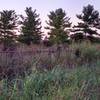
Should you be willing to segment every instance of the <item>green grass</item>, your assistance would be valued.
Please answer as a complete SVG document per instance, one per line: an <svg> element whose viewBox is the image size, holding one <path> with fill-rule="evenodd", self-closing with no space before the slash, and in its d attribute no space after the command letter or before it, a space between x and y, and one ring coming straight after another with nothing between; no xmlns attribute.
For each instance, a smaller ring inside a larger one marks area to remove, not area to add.
<svg viewBox="0 0 100 100"><path fill-rule="evenodd" d="M98 49L98 45L94 45L88 44L82 43L84 44L75 44L70 46L69 49L71 51L66 52L65 50L61 52L59 59L56 60L53 55L52 59L44 55L42 59L42 55L40 55L40 58L38 62L37 66L35 66L37 62L33 59L32 73L29 75L27 75L23 78L19 77L21 78L12 79L12 81L10 81L10 85L8 85L8 81L5 79L0 82L0 100L99 100L100 96L100 50ZM80 57L76 58L74 53L77 48L79 48L80 52L81 52ZM49 69L45 69L45 67L43 67L43 65L48 66L53 66ZM42 65L42 68L38 68L41 67Z"/></svg>
<svg viewBox="0 0 100 100"><path fill-rule="evenodd" d="M8 89L6 86L6 88L4 87L2 94L0 97L0 100L99 100L100 94L99 95L100 87L100 62L98 65L98 62L96 66L88 67L85 66L73 69L74 70L68 69L66 69L58 67L53 68L51 71L42 72L35 70L34 71L30 76L27 76L22 82L18 88L18 81L19 80L15 81L13 88ZM20 83L20 80L19 81ZM22 88L19 88L20 87Z"/></svg>

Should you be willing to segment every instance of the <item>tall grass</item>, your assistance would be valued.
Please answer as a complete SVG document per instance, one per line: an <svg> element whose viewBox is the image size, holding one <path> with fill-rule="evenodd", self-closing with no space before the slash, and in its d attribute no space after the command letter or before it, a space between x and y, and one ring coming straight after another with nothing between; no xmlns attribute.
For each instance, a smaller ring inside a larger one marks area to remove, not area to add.
<svg viewBox="0 0 100 100"><path fill-rule="evenodd" d="M24 79L15 80L14 86L12 88L8 89L4 83L6 84L5 80L3 83L4 88L2 86L3 90L1 93L0 100L99 100L100 96L100 67L100 63L99 62L95 65L97 66L92 66L91 68L87 66L83 66L73 69L68 69L62 68L58 66L49 71L42 71L34 70L32 74Z"/></svg>
<svg viewBox="0 0 100 100"><path fill-rule="evenodd" d="M28 64L28 65L25 64L25 66L30 66L32 69L31 68L31 73L22 77L16 77L9 81L13 84L8 85L8 80L6 79L1 80L0 85L0 100L99 100L100 96L100 50L98 45L93 45L89 43L88 44L84 43L81 44L73 44L69 46L69 47L65 49L61 49L60 53L59 58L56 57L58 57L57 53L49 54L45 53L41 53L33 56L31 60ZM79 54L77 57L76 53L76 50L79 50ZM30 64L31 62L31 66Z"/></svg>

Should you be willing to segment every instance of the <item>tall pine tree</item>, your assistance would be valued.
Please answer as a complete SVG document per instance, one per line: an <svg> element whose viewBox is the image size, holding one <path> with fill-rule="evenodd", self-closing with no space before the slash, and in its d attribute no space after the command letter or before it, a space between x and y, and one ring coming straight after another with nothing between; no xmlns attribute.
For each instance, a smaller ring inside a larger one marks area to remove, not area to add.
<svg viewBox="0 0 100 100"><path fill-rule="evenodd" d="M73 32L74 32L76 33L72 36L74 40L86 39L93 40L91 39L95 36L94 35L100 36L100 34L98 34L97 30L100 26L100 19L99 12L96 10L95 10L93 6L89 4L90 5L88 5L84 7L83 8L82 14L77 15L77 18L82 21L77 24L79 25L74 26L74 28Z"/></svg>
<svg viewBox="0 0 100 100"><path fill-rule="evenodd" d="M36 12L36 10L33 11L31 7L28 8L28 6L25 11L27 16L27 17L24 18L23 16L22 20L23 18L21 30L22 33L19 37L19 41L28 45L32 44L30 43L36 44L40 43L41 39L41 23L39 17L39 16Z"/></svg>
<svg viewBox="0 0 100 100"><path fill-rule="evenodd" d="M48 22L46 21L48 26L45 28L49 30L49 33L48 33L50 37L49 36L49 40L53 42L54 43L58 44L67 42L68 40L68 33L67 28L69 28L71 26L70 19L71 18L67 17L65 11L61 8L57 9L55 11L51 11L49 15L48 14L49 21Z"/></svg>
<svg viewBox="0 0 100 100"><path fill-rule="evenodd" d="M15 30L17 30L17 22L18 18L14 10L4 10L0 12L0 42L3 43L4 47L4 51L5 50L13 43L14 43L16 37L16 33Z"/></svg>

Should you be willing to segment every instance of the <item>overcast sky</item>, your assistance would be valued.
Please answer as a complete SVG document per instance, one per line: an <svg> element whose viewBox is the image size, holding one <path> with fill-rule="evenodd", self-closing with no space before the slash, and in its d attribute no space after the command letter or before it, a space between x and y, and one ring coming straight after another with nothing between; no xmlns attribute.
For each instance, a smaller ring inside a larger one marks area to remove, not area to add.
<svg viewBox="0 0 100 100"><path fill-rule="evenodd" d="M47 14L49 14L49 10L50 11L54 10L58 8L63 8L66 12L69 17L71 17L71 21L75 23L77 21L76 14L79 14L82 10L83 6L85 6L89 4L95 5L94 6L94 8L100 12L100 0L0 0L0 11L4 10L5 9L10 10L14 10L18 13L16 14L25 14L24 10L25 10L26 7L32 7L33 9L37 9L37 13L41 14L40 15L41 21L42 21L42 25L45 26L45 21L47 18Z"/></svg>

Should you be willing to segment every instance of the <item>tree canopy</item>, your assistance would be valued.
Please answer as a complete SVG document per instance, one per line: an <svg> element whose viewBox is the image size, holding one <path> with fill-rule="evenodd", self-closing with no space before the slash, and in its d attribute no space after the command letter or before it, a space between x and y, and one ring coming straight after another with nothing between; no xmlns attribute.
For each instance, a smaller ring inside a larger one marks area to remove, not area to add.
<svg viewBox="0 0 100 100"><path fill-rule="evenodd" d="M93 5L89 5L91 4L88 5L84 7L83 8L82 14L80 14L76 15L79 20L80 20L82 21L77 24L79 25L74 26L74 28L73 32L75 32L74 36L76 39L78 35L79 37L79 33L81 37L83 35L84 38L88 38L88 36L92 36L91 37L95 35L99 36L100 35L97 31L98 28L99 30L100 24L100 19L99 12L98 11L94 9Z"/></svg>
<svg viewBox="0 0 100 100"><path fill-rule="evenodd" d="M87 40L94 41L98 39L94 37L96 36L99 40L100 35L98 31L99 29L100 31L100 15L98 11L94 9L94 6L89 4L89 5L83 7L82 13L81 14L77 14L76 16L79 20L79 21L72 29L72 24L70 21L70 17L68 17L65 11L61 8L59 8L53 11L50 11L49 15L48 13L48 20L46 21L47 25L47 26L44 28L48 30L47 33L48 31L49 38L43 41L46 43L53 44L57 44L68 43L70 38L73 40L78 41ZM19 41L28 45L33 44L38 44L41 42L42 38L41 25L41 21L39 17L39 14L37 14L36 10L33 10L32 7L26 7L25 11L26 15L26 16L21 15L19 17L14 10L4 10L0 12L0 43L3 43L5 49L10 46L10 45L16 41ZM20 30L20 34L16 40L16 38L17 32L19 28ZM71 35L70 32L71 32L75 33ZM20 22L21 23L18 23L19 21L20 18Z"/></svg>
<svg viewBox="0 0 100 100"><path fill-rule="evenodd" d="M16 14L14 10L4 10L0 12L0 42L3 42L4 46L4 49L6 49L10 46L8 45L12 45L10 44L14 42L16 37L16 33L15 30L17 30L17 21L18 19Z"/></svg>
<svg viewBox="0 0 100 100"><path fill-rule="evenodd" d="M22 17L22 21L23 19L22 24L21 31L22 33L19 38L19 42L20 41L29 45L32 44L30 43L36 44L40 43L41 39L41 24L39 16L40 15L36 13L36 10L33 11L31 7L28 8L28 6L25 11L27 16L28 17Z"/></svg>
<svg viewBox="0 0 100 100"><path fill-rule="evenodd" d="M51 11L49 15L48 14L49 21L46 21L46 22L48 26L45 28L49 30L49 33L48 34L50 35L49 40L53 42L54 43L58 43L56 44L63 43L64 43L68 41L68 34L67 27L68 29L71 25L70 20L70 18L66 16L66 12L61 8L57 9L55 11Z"/></svg>

